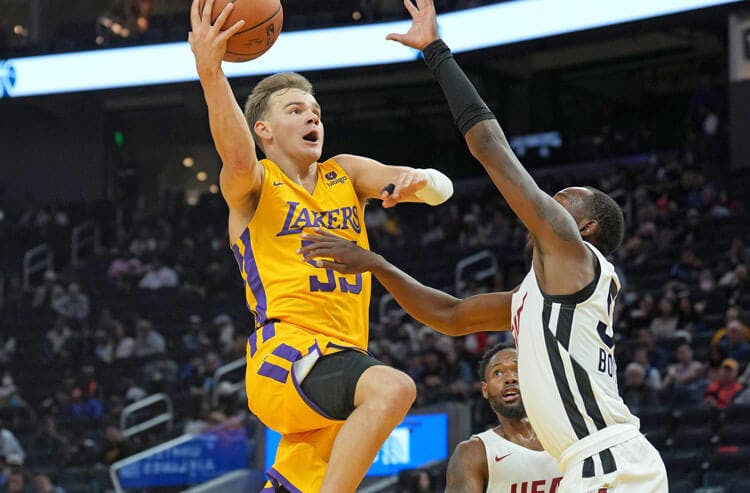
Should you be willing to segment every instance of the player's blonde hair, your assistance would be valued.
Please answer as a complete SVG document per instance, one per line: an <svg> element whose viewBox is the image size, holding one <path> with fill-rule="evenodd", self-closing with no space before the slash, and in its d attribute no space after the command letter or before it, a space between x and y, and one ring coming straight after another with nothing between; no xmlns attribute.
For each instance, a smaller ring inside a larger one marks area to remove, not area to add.
<svg viewBox="0 0 750 493"><path fill-rule="evenodd" d="M248 123L254 140L257 146L262 150L263 148L261 140L254 130L254 124L265 117L269 104L270 96L277 91L291 89L298 89L314 95L313 86L304 76L294 72L284 72L275 74L262 79L253 89L247 100L245 107L245 116Z"/></svg>

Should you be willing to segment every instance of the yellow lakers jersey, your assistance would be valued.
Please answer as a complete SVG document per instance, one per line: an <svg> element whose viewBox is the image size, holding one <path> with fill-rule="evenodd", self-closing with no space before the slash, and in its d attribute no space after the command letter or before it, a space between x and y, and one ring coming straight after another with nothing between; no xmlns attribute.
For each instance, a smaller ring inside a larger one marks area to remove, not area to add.
<svg viewBox="0 0 750 493"><path fill-rule="evenodd" d="M333 159L318 164L316 186L312 194L288 177L272 161L265 159L261 161L265 169L258 206L246 229L232 247L244 282L247 303L259 327L273 318L301 327L307 330L340 339L344 344L367 348L369 321L369 304L371 292L371 273L343 275L330 269L318 268L311 262L305 262L297 251L302 245L301 232L314 233L313 228L318 227L355 242L361 247L369 249L362 208L350 178Z"/></svg>

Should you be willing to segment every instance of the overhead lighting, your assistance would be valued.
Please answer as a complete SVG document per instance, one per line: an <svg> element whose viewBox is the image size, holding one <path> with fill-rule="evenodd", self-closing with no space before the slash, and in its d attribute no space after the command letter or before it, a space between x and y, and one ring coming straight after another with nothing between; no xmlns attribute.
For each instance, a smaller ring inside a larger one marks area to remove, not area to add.
<svg viewBox="0 0 750 493"><path fill-rule="evenodd" d="M187 168L190 168L194 166L194 160L193 158L188 156L189 157L185 157L182 161L183 166Z"/></svg>
<svg viewBox="0 0 750 493"><path fill-rule="evenodd" d="M196 176L197 180L203 182L207 180L208 176L206 172L205 171L201 171L196 174Z"/></svg>
<svg viewBox="0 0 750 493"><path fill-rule="evenodd" d="M219 189L218 185L215 184L211 184L209 188L210 193L215 194L219 193Z"/></svg>
<svg viewBox="0 0 750 493"><path fill-rule="evenodd" d="M195 190L188 190L185 194L185 202L189 205L194 206L198 204L200 199L200 194Z"/></svg>

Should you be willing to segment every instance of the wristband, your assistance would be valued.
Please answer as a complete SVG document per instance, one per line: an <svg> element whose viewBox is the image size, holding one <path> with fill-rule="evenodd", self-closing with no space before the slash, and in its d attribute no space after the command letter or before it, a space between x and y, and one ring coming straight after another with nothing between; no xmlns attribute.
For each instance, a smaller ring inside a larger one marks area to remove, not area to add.
<svg viewBox="0 0 750 493"><path fill-rule="evenodd" d="M453 193L453 186L452 182L446 175L435 169L430 168L421 170L427 175L427 183L425 187L415 192L415 196L419 198L429 205L438 205L449 199Z"/></svg>
<svg viewBox="0 0 750 493"><path fill-rule="evenodd" d="M472 84L454 59L448 47L440 38L423 49L424 61L441 87L446 98L454 121L463 135L478 122L489 119L495 119L494 115L481 98Z"/></svg>

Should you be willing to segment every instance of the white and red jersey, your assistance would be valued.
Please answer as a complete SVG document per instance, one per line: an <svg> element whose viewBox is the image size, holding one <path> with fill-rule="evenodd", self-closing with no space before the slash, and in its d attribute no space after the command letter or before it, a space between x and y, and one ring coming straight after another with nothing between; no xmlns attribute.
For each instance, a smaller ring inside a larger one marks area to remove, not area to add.
<svg viewBox="0 0 750 493"><path fill-rule="evenodd" d="M562 478L562 473L558 470L556 460L545 451L536 451L516 444L502 437L492 429L473 436L483 442L486 454L489 475L486 493L555 493Z"/></svg>
<svg viewBox="0 0 750 493"><path fill-rule="evenodd" d="M518 352L518 373L521 392L528 417L543 447L564 466L571 455L582 456L592 455L633 436L638 431L639 419L631 414L618 394L612 323L613 304L620 288L620 283L613 265L593 246L586 243L598 260L595 278L587 287L572 295L560 296L546 295L540 290L533 267L514 294L512 300L512 329Z"/></svg>

